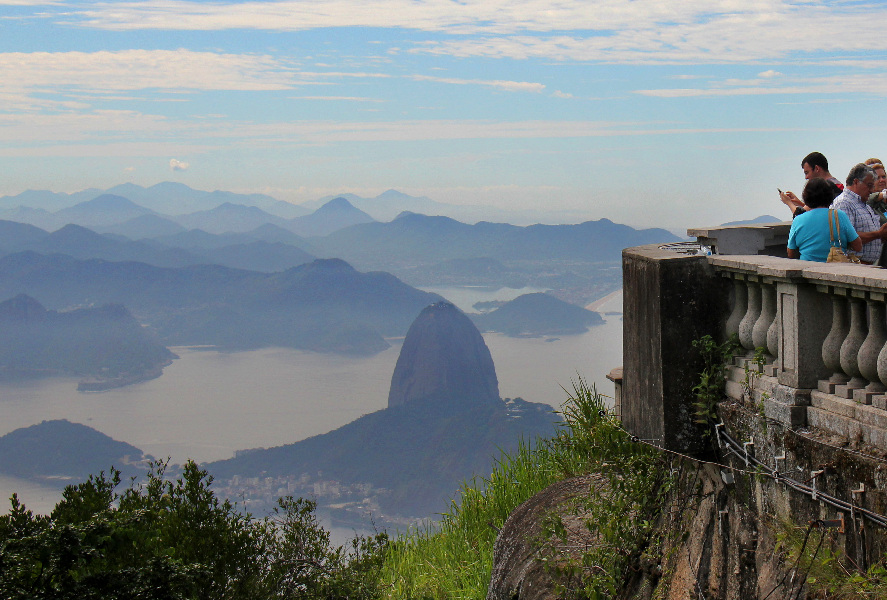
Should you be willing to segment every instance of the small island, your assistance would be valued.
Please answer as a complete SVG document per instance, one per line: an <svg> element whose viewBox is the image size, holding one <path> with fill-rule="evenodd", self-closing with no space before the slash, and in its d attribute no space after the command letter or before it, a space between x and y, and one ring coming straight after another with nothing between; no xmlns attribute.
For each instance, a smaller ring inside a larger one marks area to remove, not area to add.
<svg viewBox="0 0 887 600"><path fill-rule="evenodd" d="M520 296L511 301L502 304L490 312L470 316L481 331L500 332L511 337L534 337L572 335L584 333L592 326L604 324L603 318L597 313L563 301L549 294L543 293L533 293ZM489 308L491 304L482 307Z"/></svg>

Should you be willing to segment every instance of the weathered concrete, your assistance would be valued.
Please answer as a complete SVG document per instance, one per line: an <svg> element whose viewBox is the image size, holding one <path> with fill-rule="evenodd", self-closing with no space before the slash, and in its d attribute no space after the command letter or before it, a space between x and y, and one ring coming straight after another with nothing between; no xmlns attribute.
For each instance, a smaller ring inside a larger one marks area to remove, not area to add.
<svg viewBox="0 0 887 600"><path fill-rule="evenodd" d="M641 438L680 452L699 452L704 450L692 406L696 396L692 390L703 367L700 356L692 343L707 334L717 338L727 314L728 282L716 275L704 256L686 256L660 249L656 246L644 246L625 250L623 256L624 311L622 417L625 428Z"/></svg>
<svg viewBox="0 0 887 600"><path fill-rule="evenodd" d="M720 254L786 256L786 248L791 221L768 224L731 226L722 226L688 229L687 236L696 237L699 243L711 247Z"/></svg>

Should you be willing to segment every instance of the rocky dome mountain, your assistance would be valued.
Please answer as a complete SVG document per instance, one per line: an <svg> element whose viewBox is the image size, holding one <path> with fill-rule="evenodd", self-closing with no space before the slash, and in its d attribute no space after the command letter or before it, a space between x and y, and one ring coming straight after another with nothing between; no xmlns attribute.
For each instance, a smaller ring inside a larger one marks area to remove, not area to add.
<svg viewBox="0 0 887 600"><path fill-rule="evenodd" d="M337 486L359 486L362 499L370 498L387 515L419 516L442 512L462 482L488 473L502 451L513 452L522 441L531 445L538 436L551 436L556 418L550 406L518 399L500 400L495 369L490 353L470 319L450 303L439 302L425 308L411 326L401 350L389 395L389 407L362 417L331 432L283 446L239 452L234 458L209 464L208 469L218 480L252 477L283 477L307 486L306 494L325 487L321 482L332 482ZM236 484L229 484L228 495L238 495ZM365 515L350 513L347 518L361 520Z"/></svg>
<svg viewBox="0 0 887 600"><path fill-rule="evenodd" d="M432 402L454 406L500 402L498 382L492 357L480 333L470 319L450 302L439 302L425 308L409 328L393 373L388 402L389 408L413 402Z"/></svg>

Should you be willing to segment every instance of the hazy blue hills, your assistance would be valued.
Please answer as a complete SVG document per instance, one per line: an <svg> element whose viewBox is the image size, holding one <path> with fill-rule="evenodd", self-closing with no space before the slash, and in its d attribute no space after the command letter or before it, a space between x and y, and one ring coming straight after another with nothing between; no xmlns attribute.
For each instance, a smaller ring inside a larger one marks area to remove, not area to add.
<svg viewBox="0 0 887 600"><path fill-rule="evenodd" d="M278 272L313 261L316 257L298 247L280 242L272 243L258 240L245 243L225 246L213 250L199 251L193 251L191 253L206 257L204 262L224 265L229 267L267 272Z"/></svg>
<svg viewBox="0 0 887 600"><path fill-rule="evenodd" d="M82 202L90 201L103 194L108 194L124 197L155 212L171 215L181 215L213 209L226 203L254 206L279 217L289 219L309 213L308 209L261 194L240 194L223 191L210 192L193 189L184 184L173 182L163 182L147 188L130 183L118 185L106 190L90 189L72 194L59 193L37 190L28 190L17 195L0 197L0 208L12 209L20 206L41 209L51 212L70 207Z"/></svg>
<svg viewBox="0 0 887 600"><path fill-rule="evenodd" d="M482 331L500 332L510 336L568 335L584 333L592 326L604 324L603 318L597 313L563 301L544 293L523 294L486 314L472 315L472 319Z"/></svg>
<svg viewBox="0 0 887 600"><path fill-rule="evenodd" d="M51 420L25 428L17 429L0 437L0 473L23 478L57 478L60 485L69 483L70 479L81 481L92 475L103 471L107 473L111 465L121 470L124 477L145 472L134 464L145 458L141 450L125 442L116 441L92 428L65 420Z"/></svg>
<svg viewBox="0 0 887 600"><path fill-rule="evenodd" d="M168 218L152 213L137 216L122 222L113 223L105 226L97 226L92 229L98 233L111 233L124 236L132 240L138 240L146 238L155 238L174 235L186 231L185 227Z"/></svg>
<svg viewBox="0 0 887 600"><path fill-rule="evenodd" d="M198 228L209 233L240 233L252 230L262 225L269 223L285 228L289 224L289 220L272 215L257 207L229 203L225 203L212 209L175 217L174 221L188 229Z"/></svg>
<svg viewBox="0 0 887 600"><path fill-rule="evenodd" d="M175 356L133 318L131 314L120 305L110 304L95 308L84 308L63 312L46 309L32 297L21 294L0 303L0 377L9 378L34 377L64 374L108 380L122 378L126 382L160 374L162 367L168 364Z"/></svg>
<svg viewBox="0 0 887 600"><path fill-rule="evenodd" d="M4 252L17 251L37 244L49 235L47 231L31 225L10 221L0 220L0 252Z"/></svg>
<svg viewBox="0 0 887 600"><path fill-rule="evenodd" d="M103 226L136 218L142 216L156 214L152 211L139 205L124 197L111 194L102 194L94 199L77 204L71 207L62 209L56 212L55 216L61 224L81 224L89 226Z"/></svg>
<svg viewBox="0 0 887 600"><path fill-rule="evenodd" d="M30 225L0 220L0 255L29 251L45 254L63 254L82 259L96 258L117 261L135 261L163 267L178 267L190 265L211 264L268 272L279 271L313 261L315 256L297 246L280 241L270 242L265 239L286 239L293 242L302 240L290 232L274 229L274 225L265 225L250 233L216 235L197 230L183 231L154 240L144 239L138 242L116 234L101 234L78 225L67 225L51 233ZM153 214L138 218L154 219Z"/></svg>
<svg viewBox="0 0 887 600"><path fill-rule="evenodd" d="M67 256L25 252L0 257L0 298L26 293L52 309L110 303L123 304L156 330L166 345L187 345L208 344L233 349L279 346L318 351L369 354L388 347L383 337L404 335L412 320L426 306L442 298L413 288L387 273L361 273L339 259L319 260L278 273L262 273L213 265L198 265L179 268L164 268L136 262L80 260Z"/></svg>
<svg viewBox="0 0 887 600"><path fill-rule="evenodd" d="M780 219L771 215L764 215L748 220L742 220L723 223L722 226L731 226L745 225L766 224L779 223L791 219Z"/></svg>
<svg viewBox="0 0 887 600"><path fill-rule="evenodd" d="M10 208L23 207L43 210L51 213L58 210L72 206L78 203L90 200L104 193L101 189L92 188L71 194L54 192L46 190L27 190L17 195L0 197L0 208ZM108 193L112 193L110 189Z"/></svg>
<svg viewBox="0 0 887 600"><path fill-rule="evenodd" d="M143 206L122 195L106 193L53 212L37 207L16 206L0 210L0 218L28 224L51 231L73 223L100 232L124 235L132 239L138 239L168 236L195 229L214 234L247 233L270 225L303 236L320 236L354 224L372 222L372 217L354 207L341 197L334 199L307 215L304 209L284 211L298 216L283 217L256 206L227 201L209 208L184 214L167 213ZM218 200L223 198L238 199L234 194L215 192L209 195ZM117 186L120 192L133 191L131 186Z"/></svg>
<svg viewBox="0 0 887 600"><path fill-rule="evenodd" d="M344 198L337 197L322 205L313 213L292 220L289 229L302 236L323 236L352 225L374 222L373 218L368 214L356 208Z"/></svg>
<svg viewBox="0 0 887 600"><path fill-rule="evenodd" d="M406 213L387 223L369 223L352 226L311 241L327 255L336 255L360 265L373 264L396 264L408 255L414 261L437 263L450 259L483 257L499 260L525 260L534 261L576 259L603 261L620 261L622 248L645 244L681 241L678 237L663 229L638 230L603 219L574 225L536 225L521 227L508 224L481 222L471 226L449 218Z"/></svg>

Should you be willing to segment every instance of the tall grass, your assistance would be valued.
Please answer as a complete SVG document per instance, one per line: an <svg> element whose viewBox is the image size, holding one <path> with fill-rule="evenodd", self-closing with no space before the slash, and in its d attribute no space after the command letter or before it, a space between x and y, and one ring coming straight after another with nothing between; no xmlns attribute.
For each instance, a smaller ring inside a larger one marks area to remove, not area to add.
<svg viewBox="0 0 887 600"><path fill-rule="evenodd" d="M383 597L395 599L484 599L491 575L493 547L498 530L512 511L523 502L556 481L588 471L595 461L594 442L590 432L614 421L607 412L605 398L581 379L573 384L574 391L560 412L564 419L556 436L550 440L538 439L532 443L522 440L517 451L511 455L501 454L489 478L478 478L462 485L450 509L436 525L411 532L389 546L381 574Z"/></svg>

